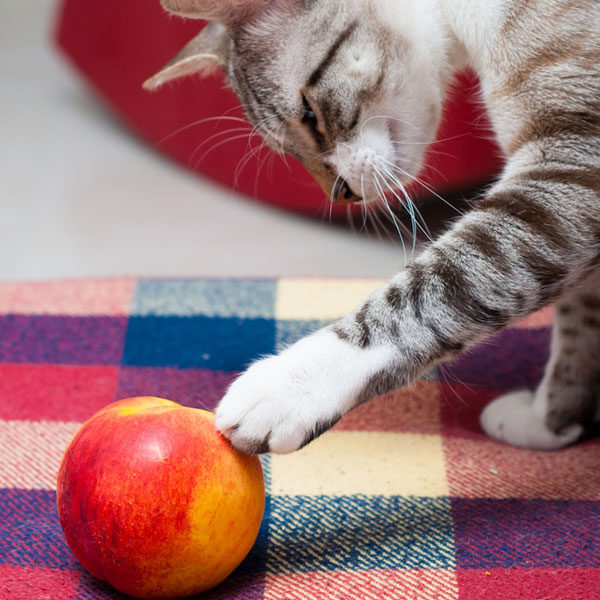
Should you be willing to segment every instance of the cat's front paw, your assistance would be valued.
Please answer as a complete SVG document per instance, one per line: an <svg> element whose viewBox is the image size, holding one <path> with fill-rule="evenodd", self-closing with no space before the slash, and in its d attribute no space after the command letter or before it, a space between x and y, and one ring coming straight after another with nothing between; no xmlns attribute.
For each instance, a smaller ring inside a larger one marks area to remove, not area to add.
<svg viewBox="0 0 600 600"><path fill-rule="evenodd" d="M280 354L256 362L232 384L216 410L216 426L239 450L250 453L278 452L287 453L297 450L329 428L354 407L370 376L385 366L389 351L380 348L363 350L341 340L329 329L324 329L298 342Z"/></svg>

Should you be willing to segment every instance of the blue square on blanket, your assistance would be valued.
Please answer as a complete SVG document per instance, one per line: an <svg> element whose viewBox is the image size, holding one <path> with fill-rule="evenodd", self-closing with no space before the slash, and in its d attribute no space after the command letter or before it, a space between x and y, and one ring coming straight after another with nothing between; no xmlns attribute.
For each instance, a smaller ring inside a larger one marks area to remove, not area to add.
<svg viewBox="0 0 600 600"><path fill-rule="evenodd" d="M477 499L452 498L452 508L455 530L456 562L459 569L492 569L589 567L597 568L600 563L600 539L597 534L600 529L600 503L596 501L496 499L481 498Z"/></svg>
<svg viewBox="0 0 600 600"><path fill-rule="evenodd" d="M64 539L58 519L56 503L56 495L55 491L11 489L0 489L0 565L39 567L58 569L72 568L76 561Z"/></svg>
<svg viewBox="0 0 600 600"><path fill-rule="evenodd" d="M452 518L449 498L425 498L393 496L324 496L276 496L271 498L268 553L268 565L270 573L284 573L292 569L296 572L388 570L399 569L454 569L454 547Z"/></svg>
<svg viewBox="0 0 600 600"><path fill-rule="evenodd" d="M132 316L129 322L122 363L126 366L144 366L210 369L230 372L244 370L252 361L275 351L276 328L274 319L211 318L204 316L186 317Z"/></svg>

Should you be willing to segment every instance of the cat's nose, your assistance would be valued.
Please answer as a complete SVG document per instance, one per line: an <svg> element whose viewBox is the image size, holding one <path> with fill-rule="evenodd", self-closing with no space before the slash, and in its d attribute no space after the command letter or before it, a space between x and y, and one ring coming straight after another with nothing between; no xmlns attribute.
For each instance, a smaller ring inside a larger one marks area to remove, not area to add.
<svg viewBox="0 0 600 600"><path fill-rule="evenodd" d="M346 181L342 178L338 178L334 186L332 195L333 201L337 204L350 204L362 200L362 198L355 194L351 189Z"/></svg>

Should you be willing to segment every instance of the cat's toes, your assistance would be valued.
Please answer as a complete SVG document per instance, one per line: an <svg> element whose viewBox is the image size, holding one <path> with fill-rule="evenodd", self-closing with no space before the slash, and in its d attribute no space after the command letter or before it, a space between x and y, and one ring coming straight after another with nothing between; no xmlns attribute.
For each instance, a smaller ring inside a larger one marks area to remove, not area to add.
<svg viewBox="0 0 600 600"><path fill-rule="evenodd" d="M480 423L483 429L490 437L512 445L524 448L538 450L555 450L576 442L583 433L583 428L576 424L570 425L557 434L546 426L545 420L543 415L534 410L534 394L528 391L519 391L499 397L486 406L480 417Z"/></svg>
<svg viewBox="0 0 600 600"><path fill-rule="evenodd" d="M287 411L291 409L289 405L289 393L285 393L285 387L280 380L281 373L277 366L277 358L273 357L256 363L232 384L216 410L216 426L231 442L236 448L244 452L258 454L273 451L272 445L274 433L279 424L285 419ZM298 434L292 431L282 445L288 451L296 450Z"/></svg>
<svg viewBox="0 0 600 600"><path fill-rule="evenodd" d="M258 454L267 452L288 453L299 449L338 420L334 398L326 392L327 388L318 371L299 369L288 360L288 356L279 355L257 362L232 384L216 410L216 426L231 442L236 448L244 452Z"/></svg>

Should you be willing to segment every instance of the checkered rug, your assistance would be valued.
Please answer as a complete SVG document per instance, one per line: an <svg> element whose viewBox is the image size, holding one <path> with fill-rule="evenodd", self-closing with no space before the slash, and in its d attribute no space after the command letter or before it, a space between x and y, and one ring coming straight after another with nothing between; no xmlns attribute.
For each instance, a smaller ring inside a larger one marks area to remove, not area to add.
<svg viewBox="0 0 600 600"><path fill-rule="evenodd" d="M224 584L204 597L214 599L287 599L592 600L600 597L600 444L593 440L554 454L518 450L485 438L476 421L483 405L503 391L537 384L548 353L551 310L546 310L508 330L455 363L436 370L412 387L362 405L332 430L296 454L264 458L268 497L264 521L257 543L245 562ZM157 395L191 406L213 408L234 375L256 357L274 351L358 305L380 282L372 280L281 279L277 280L114 280L0 285L0 600L98 600L124 598L82 571L66 545L56 517L55 478L61 455L80 424L98 409L116 399L136 395Z"/></svg>

